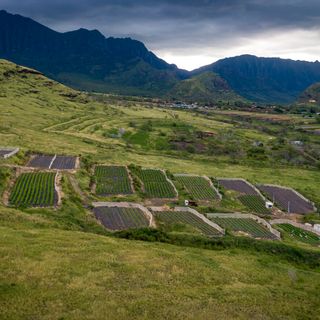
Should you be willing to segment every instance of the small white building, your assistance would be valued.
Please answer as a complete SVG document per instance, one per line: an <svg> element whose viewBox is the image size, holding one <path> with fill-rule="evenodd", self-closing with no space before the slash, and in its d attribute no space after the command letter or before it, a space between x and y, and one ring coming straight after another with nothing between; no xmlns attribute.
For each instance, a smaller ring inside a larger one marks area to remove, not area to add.
<svg viewBox="0 0 320 320"><path fill-rule="evenodd" d="M272 209L274 205L271 201L266 201L265 203L265 207L268 209Z"/></svg>

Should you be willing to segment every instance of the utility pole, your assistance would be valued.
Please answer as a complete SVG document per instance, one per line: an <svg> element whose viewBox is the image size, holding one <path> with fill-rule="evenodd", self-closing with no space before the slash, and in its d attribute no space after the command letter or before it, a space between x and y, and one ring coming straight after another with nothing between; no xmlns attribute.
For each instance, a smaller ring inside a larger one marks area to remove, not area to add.
<svg viewBox="0 0 320 320"><path fill-rule="evenodd" d="M288 201L288 214L290 214L290 201Z"/></svg>

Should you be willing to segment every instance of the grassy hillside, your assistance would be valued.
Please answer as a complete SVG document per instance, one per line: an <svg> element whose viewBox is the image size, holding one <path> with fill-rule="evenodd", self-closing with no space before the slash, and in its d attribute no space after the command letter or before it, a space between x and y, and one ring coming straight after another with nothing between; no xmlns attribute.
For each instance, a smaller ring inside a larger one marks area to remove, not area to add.
<svg viewBox="0 0 320 320"><path fill-rule="evenodd" d="M171 245L137 242L78 232L39 227L40 222L24 217L29 220L28 227L21 222L0 228L0 254L1 258L0 275L0 317L4 319L106 319L145 319L149 318L208 319L214 314L218 319L271 319L316 318L320 280L320 273L314 270L304 270L271 256L262 253L258 255L237 249L220 251L176 247Z"/></svg>
<svg viewBox="0 0 320 320"><path fill-rule="evenodd" d="M319 106L320 104L320 83L315 83L309 87L303 92L299 98L299 102L306 103L311 105L314 104Z"/></svg>
<svg viewBox="0 0 320 320"><path fill-rule="evenodd" d="M320 174L315 162L307 156L296 150L290 144L290 140L309 139L305 147L313 158L319 158L319 141L316 136L301 133L292 129L294 125L306 122L303 118L287 115L274 117L267 115L263 118L247 118L247 114L225 114L210 112L206 114L153 107L147 102L108 100L99 102L46 78L40 74L2 60L0 66L0 103L1 113L0 134L1 144L8 146L18 146L27 151L89 156L93 162L117 164L135 164L147 167L161 167L175 173L189 173L212 176L238 177L247 178L253 182L282 184L296 188L315 202L320 203L317 183L320 179ZM215 136L206 138L198 138L198 132L210 130ZM252 147L255 140L265 143L263 148ZM23 163L25 158L9 160ZM125 133L119 137L119 129L124 129Z"/></svg>
<svg viewBox="0 0 320 320"><path fill-rule="evenodd" d="M236 101L244 100L231 89L227 82L216 74L212 72L205 72L205 73L195 76L189 79L184 80L177 83L169 94L171 96L176 99L179 99L183 101L199 102L211 104L214 103L218 104L223 102L232 104Z"/></svg>
<svg viewBox="0 0 320 320"><path fill-rule="evenodd" d="M212 176L239 177L248 178L251 182L278 183L296 188L315 202L320 203L319 188L320 173L313 164L295 164L291 162L249 157L247 153L254 141L261 140L269 151L280 134L293 138L295 133L294 128L284 133L283 128L305 121L297 116L278 116L279 123L273 123L274 117L266 114L267 120L243 120L230 114L173 110L161 108L144 100L136 101L99 96L99 101L70 89L46 78L36 71L14 65L2 60L0 64L0 142L6 146L19 146L22 150L17 156L0 162L0 194L9 189L9 182L16 172L10 165L24 165L28 159L28 152L59 153L82 156L82 169L75 175L63 173L61 182L64 195L62 204L58 209L9 208L0 203L0 319L150 319L209 319L213 314L220 319L275 319L316 318L320 283L318 248L292 240L281 244L256 242L244 238L239 240L231 236L213 243L194 235L187 238L177 232L164 233L166 243L118 239L97 223L87 205L95 198L89 190L91 164L95 163L116 164L134 164L148 167L169 169L171 173L191 173ZM198 138L198 131L214 133L214 137ZM228 198L221 204L227 207L235 204ZM317 146L310 135L308 144ZM138 235L120 234L129 238Z"/></svg>

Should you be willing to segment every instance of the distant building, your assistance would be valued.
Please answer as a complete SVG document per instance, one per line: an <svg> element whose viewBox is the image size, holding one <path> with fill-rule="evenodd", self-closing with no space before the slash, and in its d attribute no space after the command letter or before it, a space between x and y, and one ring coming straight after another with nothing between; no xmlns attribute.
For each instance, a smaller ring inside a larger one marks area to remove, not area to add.
<svg viewBox="0 0 320 320"><path fill-rule="evenodd" d="M304 144L303 141L297 140L293 141L291 141L292 146L293 145L302 146Z"/></svg>

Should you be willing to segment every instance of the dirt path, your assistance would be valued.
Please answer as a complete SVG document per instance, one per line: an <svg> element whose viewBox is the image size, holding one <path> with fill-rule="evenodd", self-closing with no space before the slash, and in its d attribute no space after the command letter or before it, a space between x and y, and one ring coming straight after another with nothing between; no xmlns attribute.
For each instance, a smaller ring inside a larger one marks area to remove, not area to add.
<svg viewBox="0 0 320 320"><path fill-rule="evenodd" d="M86 204L88 203L88 200L86 195L81 189L75 177L71 174L67 174L68 180L72 186L74 190L80 197L83 203Z"/></svg>

